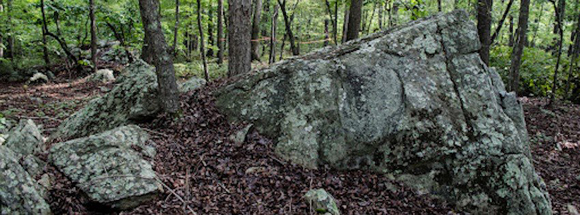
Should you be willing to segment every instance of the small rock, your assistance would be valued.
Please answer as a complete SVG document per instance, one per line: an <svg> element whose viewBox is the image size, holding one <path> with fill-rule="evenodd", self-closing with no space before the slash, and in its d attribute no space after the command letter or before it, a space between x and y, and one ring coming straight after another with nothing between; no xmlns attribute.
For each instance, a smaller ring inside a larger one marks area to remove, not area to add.
<svg viewBox="0 0 580 215"><path fill-rule="evenodd" d="M115 78L112 70L108 69L102 69L100 70L99 70L94 74L90 76L89 80L92 81L99 81L105 83L110 82L115 80Z"/></svg>
<svg viewBox="0 0 580 215"><path fill-rule="evenodd" d="M238 131L234 134L230 136L230 140L234 141L237 145L243 144L245 141L247 135L249 131L252 127L254 125L250 124L248 125L242 129Z"/></svg>
<svg viewBox="0 0 580 215"><path fill-rule="evenodd" d="M99 134L55 144L50 151L49 160L63 173L69 178L85 193L91 201L116 209L125 210L135 207L142 203L153 199L159 190L160 185L150 163L142 157L155 157L154 147L146 144L149 137L147 133L137 126L130 125L116 128Z"/></svg>
<svg viewBox="0 0 580 215"><path fill-rule="evenodd" d="M49 79L48 78L47 76L41 73L37 72L38 73L34 73L34 74L28 81L28 83L47 83Z"/></svg>
<svg viewBox="0 0 580 215"><path fill-rule="evenodd" d="M179 85L179 91L182 92L186 92L195 90L205 85L206 83L207 82L203 79L197 77L193 77Z"/></svg>
<svg viewBox="0 0 580 215"><path fill-rule="evenodd" d="M580 181L580 173L576 178L576 180Z"/></svg>
<svg viewBox="0 0 580 215"><path fill-rule="evenodd" d="M252 167L248 168L245 172L245 174L251 174L264 172L266 169L263 167Z"/></svg>
<svg viewBox="0 0 580 215"><path fill-rule="evenodd" d="M315 190L311 190L307 192L304 196L307 205L312 207L316 212L321 213L328 213L332 215L340 215L340 212L337 206L335 199L328 193L323 189L319 189Z"/></svg>
<svg viewBox="0 0 580 215"><path fill-rule="evenodd" d="M567 204L567 207L569 214L574 215L580 215L580 214L575 206L571 204Z"/></svg>

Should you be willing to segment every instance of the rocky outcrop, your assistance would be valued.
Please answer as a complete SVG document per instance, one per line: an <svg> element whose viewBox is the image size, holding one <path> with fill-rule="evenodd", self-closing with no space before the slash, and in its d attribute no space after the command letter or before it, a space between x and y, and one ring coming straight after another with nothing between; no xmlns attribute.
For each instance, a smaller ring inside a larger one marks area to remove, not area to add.
<svg viewBox="0 0 580 215"><path fill-rule="evenodd" d="M458 208L476 213L551 214L550 199L543 182L535 173L531 160L522 108L513 93L507 93L497 73L483 64L478 54L480 46L476 28L464 11L455 12L419 20L336 47L330 47L306 55L278 63L269 68L243 75L216 94L218 107L232 120L251 122L258 131L275 139L277 154L283 158L310 168L326 164L338 169L365 169L393 174L403 181L454 202Z"/></svg>
<svg viewBox="0 0 580 215"><path fill-rule="evenodd" d="M92 100L82 109L78 111L61 123L55 135L57 137L64 139L82 137L97 133L123 125L141 121L151 118L161 109L157 101L157 85L156 76L152 67L139 60L135 63L125 68L122 75L117 79L117 85L107 94L102 97Z"/></svg>
<svg viewBox="0 0 580 215"><path fill-rule="evenodd" d="M92 136L72 140L54 145L50 150L49 159L57 168L69 178L94 202L116 209L125 210L136 206L153 198L160 188L151 164L143 158L153 158L155 154L155 148L147 143L148 134L137 126L131 125L117 128Z"/></svg>
<svg viewBox="0 0 580 215"><path fill-rule="evenodd" d="M4 146L0 146L0 214L51 214L50 208L43 198L43 195L39 186L36 182L19 163L19 155L8 148Z"/></svg>
<svg viewBox="0 0 580 215"><path fill-rule="evenodd" d="M311 190L306 193L303 198L305 199L307 205L313 209L318 213L334 215L340 215L340 212L333 196L328 193L323 189L317 189L315 190Z"/></svg>

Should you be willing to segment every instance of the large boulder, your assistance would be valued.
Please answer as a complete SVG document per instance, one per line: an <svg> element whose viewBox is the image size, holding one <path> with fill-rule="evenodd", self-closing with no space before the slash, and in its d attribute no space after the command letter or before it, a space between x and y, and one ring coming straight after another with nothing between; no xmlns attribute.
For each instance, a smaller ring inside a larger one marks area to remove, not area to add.
<svg viewBox="0 0 580 215"><path fill-rule="evenodd" d="M148 134L137 126L130 125L117 128L95 135L56 144L50 150L49 160L65 175L69 178L94 202L116 209L125 210L136 206L153 198L159 190L160 185L150 163L143 158L153 158L155 154L155 148L147 143Z"/></svg>
<svg viewBox="0 0 580 215"><path fill-rule="evenodd" d="M157 81L154 68L139 60L125 68L122 75L116 80L116 86L107 94L102 97L92 100L82 109L78 111L61 123L55 135L57 137L64 139L82 137L97 133L123 125L142 121L153 117L160 109L157 99Z"/></svg>
<svg viewBox="0 0 580 215"><path fill-rule="evenodd" d="M17 126L11 129L5 142L4 145L9 148L13 151L23 156L30 155L35 153L42 152L44 148L44 138L36 124L32 120L28 119L23 119L25 120L21 120Z"/></svg>
<svg viewBox="0 0 580 215"><path fill-rule="evenodd" d="M480 46L476 28L464 11L456 11L419 20L336 47L330 47L306 55L278 63L269 68L236 77L240 79L215 93L218 107L234 121L245 121L253 124L258 131L275 139L277 154L283 158L312 169L325 164L338 169L365 169L392 174L411 185L447 199L456 204L458 208L476 213L551 214L551 203L543 182L535 172L531 160L522 108L513 93L507 93L497 73L483 64L478 54Z"/></svg>
<svg viewBox="0 0 580 215"><path fill-rule="evenodd" d="M0 146L0 214L52 214L49 205L44 201L40 186L25 170L19 163L19 156L10 149L4 146Z"/></svg>

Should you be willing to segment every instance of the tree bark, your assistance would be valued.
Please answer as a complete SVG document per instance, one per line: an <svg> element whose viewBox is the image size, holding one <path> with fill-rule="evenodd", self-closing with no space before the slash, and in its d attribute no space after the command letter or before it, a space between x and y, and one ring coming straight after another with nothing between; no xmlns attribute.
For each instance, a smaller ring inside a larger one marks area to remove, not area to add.
<svg viewBox="0 0 580 215"><path fill-rule="evenodd" d="M345 43L347 40L347 35L349 19L349 9L345 7L346 8L345 10L344 19L342 35L342 43Z"/></svg>
<svg viewBox="0 0 580 215"><path fill-rule="evenodd" d="M442 12L442 4L441 0L437 0L437 2L438 12Z"/></svg>
<svg viewBox="0 0 580 215"><path fill-rule="evenodd" d="M490 43L490 45L494 43L494 41L497 37L498 36L501 29L507 16L509 13L511 7L514 1L515 0L509 0L508 4L502 16L494 33L491 38Z"/></svg>
<svg viewBox="0 0 580 215"><path fill-rule="evenodd" d="M276 42L277 21L278 15L278 5L274 5L274 10L272 18L271 31L270 50L269 60L269 64L271 64L275 62L275 58Z"/></svg>
<svg viewBox="0 0 580 215"><path fill-rule="evenodd" d="M48 55L47 42L47 24L44 6L44 0L41 0L40 3L42 18L42 34L43 52L43 58L45 62L46 66L50 64L50 60Z"/></svg>
<svg viewBox="0 0 580 215"><path fill-rule="evenodd" d="M525 45L525 41L527 36L528 21L529 13L529 8L530 0L521 0L520 12L518 20L517 39L517 43L512 52L511 61L510 73L511 79L510 77L511 84L508 85L510 91L515 91L517 94L519 87L519 71L521 64L521 59Z"/></svg>
<svg viewBox="0 0 580 215"><path fill-rule="evenodd" d="M332 13L330 4L328 0L325 0L325 3L327 7L327 11L329 15L330 19L330 20L332 23L333 30L332 31L334 42L336 45L337 43L337 24L335 18L333 17L333 13ZM338 5L338 1L337 0L336 5Z"/></svg>
<svg viewBox="0 0 580 215"><path fill-rule="evenodd" d="M223 0L218 0L218 9L217 13L218 17L217 25L218 23L217 29L218 27L217 38L218 54L218 58L217 63L221 65L223 63L224 57L224 40L223 35L224 37L223 26Z"/></svg>
<svg viewBox="0 0 580 215"><path fill-rule="evenodd" d="M172 114L176 114L179 108L178 93L173 62L173 60L169 52L169 49L162 30L161 25L159 9L159 1L155 0L139 0L140 13L145 33L146 43L150 49L156 70L158 86L158 99L165 112Z"/></svg>
<svg viewBox="0 0 580 215"><path fill-rule="evenodd" d="M329 45L329 31L328 29L329 21L330 20L326 19L324 21L324 29L325 39L323 45L324 47Z"/></svg>
<svg viewBox="0 0 580 215"><path fill-rule="evenodd" d="M205 54L204 40L202 24L201 11L201 0L197 0L197 16L198 30L200 33L200 54L202 59L204 72L205 78L208 83L209 81L209 76L207 62Z"/></svg>
<svg viewBox="0 0 580 215"><path fill-rule="evenodd" d="M7 3L7 8L6 8L8 27L9 25L7 40L7 58L13 59L15 54L14 45L14 41L13 32L14 26L12 22L12 0L8 0Z"/></svg>
<svg viewBox="0 0 580 215"><path fill-rule="evenodd" d="M252 26L251 35L251 59L252 61L256 60L260 61L259 54L258 55L260 42L259 40L260 26L262 7L262 0L255 0Z"/></svg>
<svg viewBox="0 0 580 215"><path fill-rule="evenodd" d="M251 0L229 0L228 36L229 38L228 42L229 52L228 76L232 77L236 75L249 72L251 69L251 46L250 42L251 38Z"/></svg>
<svg viewBox="0 0 580 215"><path fill-rule="evenodd" d="M291 50L293 55L296 56L300 54L298 48L296 47L295 38L291 27L292 19L294 14L292 14L292 18L289 17L288 14L286 10L286 0L278 0L279 6L280 4L280 9L281 9L285 24L286 35L287 35L290 42L290 44ZM295 8L298 3L298 0L297 2L294 8Z"/></svg>
<svg viewBox="0 0 580 215"><path fill-rule="evenodd" d="M213 7L211 3L212 1L210 0L210 6L208 20L208 42L209 45L212 46L214 45L213 29ZM214 56L214 52L213 48L209 48L208 47L206 56L208 57L212 57Z"/></svg>
<svg viewBox="0 0 580 215"><path fill-rule="evenodd" d="M557 6L555 0L550 1L553 3L554 9L556 13L556 17L557 25L556 25L559 38L557 42L558 49L557 52L557 59L555 69L554 68L553 85L552 90L550 98L550 105L554 102L558 85L558 75L561 58L562 53L563 39L563 22L562 24L565 9L560 7L564 6L564 1L566 0L560 0L559 6Z"/></svg>
<svg viewBox="0 0 580 215"><path fill-rule="evenodd" d="M179 21L179 8L180 4L179 0L175 0L175 20L174 29L173 44L171 48L171 53L175 56L177 56L177 45L178 39Z"/></svg>
<svg viewBox="0 0 580 215"><path fill-rule="evenodd" d="M509 17L510 21L509 28L509 34L508 45L509 47L513 47L514 43L514 23L513 16L510 15Z"/></svg>
<svg viewBox="0 0 580 215"><path fill-rule="evenodd" d="M351 0L351 3L349 11L349 17L348 26L346 34L346 41L357 39L360 29L361 22L362 4L363 0Z"/></svg>
<svg viewBox="0 0 580 215"><path fill-rule="evenodd" d="M95 16L95 9L94 0L89 0L89 13L91 29L91 57L93 65L93 71L95 74L98 68L97 55L97 36L96 32L97 30Z"/></svg>
<svg viewBox="0 0 580 215"><path fill-rule="evenodd" d="M491 21L492 0L478 0L477 9L477 25L478 33L481 45L481 48L479 52L481 58L483 62L487 65L489 65L489 55L491 40L490 34L491 30Z"/></svg>

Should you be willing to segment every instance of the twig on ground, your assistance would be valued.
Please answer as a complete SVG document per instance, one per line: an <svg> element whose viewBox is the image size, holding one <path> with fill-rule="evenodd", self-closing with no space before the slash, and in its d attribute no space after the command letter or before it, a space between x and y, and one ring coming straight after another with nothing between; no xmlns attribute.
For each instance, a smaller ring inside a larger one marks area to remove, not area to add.
<svg viewBox="0 0 580 215"><path fill-rule="evenodd" d="M192 214L197 215L197 213L191 209L184 199L180 196L172 189L167 185L164 183L158 178L157 177L157 181L171 193L179 200L183 203L186 204L187 209L192 213Z"/></svg>

